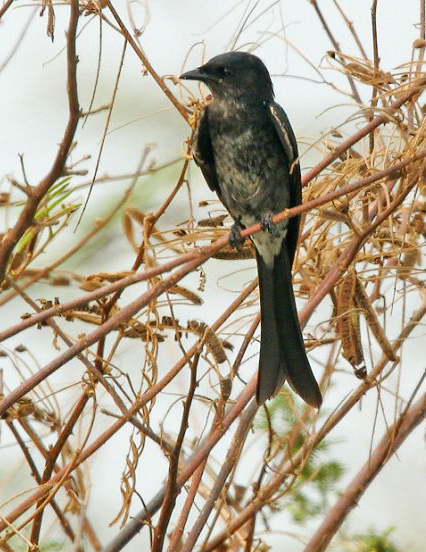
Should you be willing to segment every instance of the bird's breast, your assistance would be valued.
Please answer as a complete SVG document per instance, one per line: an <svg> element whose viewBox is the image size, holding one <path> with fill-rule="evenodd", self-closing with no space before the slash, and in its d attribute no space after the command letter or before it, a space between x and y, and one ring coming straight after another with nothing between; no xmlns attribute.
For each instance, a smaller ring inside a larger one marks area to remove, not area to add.
<svg viewBox="0 0 426 552"><path fill-rule="evenodd" d="M211 122L211 138L215 161L215 166L222 195L225 205L235 218L243 215L259 217L270 212L277 212L288 206L289 199L288 186L288 171L284 154L272 126L261 119L252 119L243 114L237 114L233 117L224 117L219 113Z"/></svg>

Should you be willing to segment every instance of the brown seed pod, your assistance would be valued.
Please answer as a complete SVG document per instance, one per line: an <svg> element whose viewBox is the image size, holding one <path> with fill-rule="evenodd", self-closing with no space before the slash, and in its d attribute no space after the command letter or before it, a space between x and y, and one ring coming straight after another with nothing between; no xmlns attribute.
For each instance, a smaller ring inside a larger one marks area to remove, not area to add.
<svg viewBox="0 0 426 552"><path fill-rule="evenodd" d="M246 241L242 247L238 249L233 248L230 246L226 246L211 257L222 260L242 260L254 258L254 249L251 243L252 242Z"/></svg>
<svg viewBox="0 0 426 552"><path fill-rule="evenodd" d="M218 215L220 216L206 218L199 221L198 222L198 226L201 227L216 227L223 226L223 222L226 218L229 215L225 214Z"/></svg>
<svg viewBox="0 0 426 552"><path fill-rule="evenodd" d="M182 286L176 285L174 285L168 289L168 292L174 294L179 295L190 301L192 303L196 305L200 305L204 302L203 301L197 294L190 290Z"/></svg>
<svg viewBox="0 0 426 552"><path fill-rule="evenodd" d="M356 273L352 268L345 276L338 288L337 299L337 331L341 340L344 358L353 366L356 376L360 378L364 378L366 374L365 364L360 333L359 312L355 305L354 301L356 282Z"/></svg>
<svg viewBox="0 0 426 552"><path fill-rule="evenodd" d="M190 320L192 321L188 321L187 328L201 338L204 338L205 343L207 348L217 363L220 364L226 361L227 359L225 351L221 341L213 330L203 322L199 322L195 320Z"/></svg>

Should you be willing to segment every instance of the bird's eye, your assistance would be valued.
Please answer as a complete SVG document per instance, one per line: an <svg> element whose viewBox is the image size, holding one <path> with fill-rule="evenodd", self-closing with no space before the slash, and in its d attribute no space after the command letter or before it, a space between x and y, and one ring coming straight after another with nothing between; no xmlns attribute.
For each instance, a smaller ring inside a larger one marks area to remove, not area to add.
<svg viewBox="0 0 426 552"><path fill-rule="evenodd" d="M225 67L221 67L220 71L223 76L229 76L233 73L232 72L228 67L224 66Z"/></svg>

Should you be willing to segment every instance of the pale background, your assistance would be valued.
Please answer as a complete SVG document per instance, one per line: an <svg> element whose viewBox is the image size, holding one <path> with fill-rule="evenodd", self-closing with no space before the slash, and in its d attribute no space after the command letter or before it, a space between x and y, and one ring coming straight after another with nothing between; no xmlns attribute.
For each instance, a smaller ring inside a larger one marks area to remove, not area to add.
<svg viewBox="0 0 426 552"><path fill-rule="evenodd" d="M11 62L0 73L0 173L21 177L17 153L24 153L28 179L34 183L46 173L61 138L67 114L64 74L65 55L62 49L68 13L67 6L57 6L56 38L53 45L45 33L46 19L35 15L25 39ZM99 173L115 174L135 168L141 151L146 143L156 144L152 157L159 164L181 156L188 127L150 78L142 75L136 54L128 48L110 129L117 129L107 138ZM422 551L425 543L426 462L424 428L419 427L373 483L347 520L346 529L352 533L360 533L373 527L378 531L394 526L393 537L402 550ZM183 69L183 60L194 44L204 41L205 59L227 50L246 4L231 1L160 0L147 3L150 19L141 41L148 58L160 75L178 75ZM301 145L316 139L354 110L350 100L327 87L294 77L317 78L313 70L280 39L276 36L255 51L266 63L273 77L277 101L285 107ZM324 54L331 47L308 1L283 0L251 26L239 40L238 45L261 40L265 31L278 32L284 22L287 39L297 46L314 65L326 64ZM117 511L120 491L111 494L110 480L119 480L128 437L123 430L91 460L91 494L88 506L91 520L99 520L105 544L116 534L117 527L106 527ZM381 67L391 69L410 60L412 42L418 35L418 2L379 1L378 15ZM376 403L372 394L342 422L332 436L336 443L332 452L347 468L342 483L349 482L368 456L372 424ZM110 228L86 258L79 258L81 272L128 269L134 259L130 248L115 240L114 228ZM98 23L93 21L82 31L78 41L80 102L86 109L91 96L98 54ZM104 26L101 80L94 106L107 103L110 99L123 44L116 33ZM0 26L0 65L8 55L33 7L24 2L16 2L17 9L10 9ZM371 51L370 1L342 1L341 5L355 25L369 56ZM105 117L93 116L87 123L73 157L89 152L96 158ZM139 466L141 491L147 501L164 478L166 465L146 462ZM95 189L83 221L83 227L99 214L121 184L106 184ZM355 54L357 50L329 0L320 4L344 51ZM155 208L173 184L175 174L172 170L166 183L153 190L140 189L140 200L147 211ZM349 374L339 380L334 390L327 397L325 408L330 413L357 383ZM51 358L50 333L33 330L31 346L41 364ZM14 448L8 447L8 434L2 433L0 477L19 487L7 468L6 458L15 463ZM419 369L419 357L424 357L424 338L419 335L405 347L404 355ZM265 539L276 550L297 551L303 549L299 541L276 534ZM216 294L214 304L207 302L205 318L211 320L229 303L229 295L217 293L211 279L211 289ZM309 538L314 527L297 528L286 519L276 517L272 525L275 529ZM193 167L192 193L198 198L209 197L205 185ZM185 70L200 65L203 53L199 44L190 51ZM150 549L145 532L125 548L131 551ZM15 319L28 308L15 300L9 316ZM69 365L51 379L57 383L66 384ZM182 196L182 212L171 215L171 220L183 220L186 216L187 201ZM329 72L329 78L348 90L344 77ZM303 167L311 166L319 154L310 153L303 158ZM9 484L0 485L0 495L11 496ZM416 370L412 385L405 379L407 394L419 377ZM216 263L217 277L230 271ZM128 356L123 356L123 365L131 360L132 350L129 346ZM83 164L92 174L94 159ZM224 279L223 287L232 287L233 278ZM254 270L245 268L244 279L248 280ZM10 349L19 342L19 337L6 343ZM270 3L260 1L257 14ZM77 235L70 231L67 238L71 244ZM115 2L117 10L126 3L122 0ZM161 115L147 116L158 110L164 110ZM43 295L43 286L32 296ZM64 244L57 243L53 249L59 251ZM6 182L0 181L1 188L8 189ZM67 298L66 291L61 292L62 301ZM7 325L11 320L2 320L1 326ZM226 452L216 451L217 459ZM178 94L178 88L170 84L173 91Z"/></svg>

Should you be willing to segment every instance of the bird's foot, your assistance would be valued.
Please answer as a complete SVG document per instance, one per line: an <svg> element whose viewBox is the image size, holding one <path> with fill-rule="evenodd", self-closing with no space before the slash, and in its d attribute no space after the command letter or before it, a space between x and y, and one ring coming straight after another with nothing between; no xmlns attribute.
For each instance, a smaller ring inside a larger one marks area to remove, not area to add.
<svg viewBox="0 0 426 552"><path fill-rule="evenodd" d="M242 248L242 244L245 242L245 238L241 236L241 230L243 227L240 221L238 219L232 226L230 232L228 240L229 245L233 248L240 249Z"/></svg>
<svg viewBox="0 0 426 552"><path fill-rule="evenodd" d="M265 215L261 217L260 218L259 223L262 230L266 231L273 237L278 237L279 235L278 229L277 229L276 225L272 222L272 218L273 214L270 212Z"/></svg>

